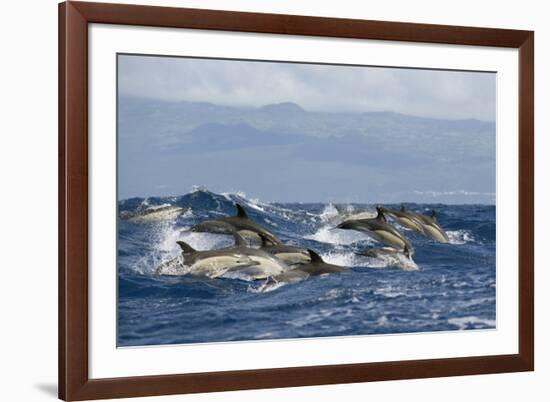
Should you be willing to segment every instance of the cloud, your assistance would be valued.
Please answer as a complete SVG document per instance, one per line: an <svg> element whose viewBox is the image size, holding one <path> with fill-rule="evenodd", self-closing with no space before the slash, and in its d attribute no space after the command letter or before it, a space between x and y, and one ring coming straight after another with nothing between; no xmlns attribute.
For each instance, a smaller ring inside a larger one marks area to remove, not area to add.
<svg viewBox="0 0 550 402"><path fill-rule="evenodd" d="M496 74L492 73L344 66L186 58L121 55L119 59L119 94L165 100L207 102L222 105L254 108L273 103L293 102L310 111L337 112L355 112L388 111L427 117L458 119L472 118L494 122L496 113Z"/></svg>

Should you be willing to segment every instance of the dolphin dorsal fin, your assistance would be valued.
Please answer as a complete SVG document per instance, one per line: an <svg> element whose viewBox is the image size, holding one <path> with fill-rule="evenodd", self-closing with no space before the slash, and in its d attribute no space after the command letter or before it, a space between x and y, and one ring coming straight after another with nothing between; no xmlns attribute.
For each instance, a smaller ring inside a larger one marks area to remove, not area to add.
<svg viewBox="0 0 550 402"><path fill-rule="evenodd" d="M431 217L435 220L437 219L437 215L435 209L432 209L431 213Z"/></svg>
<svg viewBox="0 0 550 402"><path fill-rule="evenodd" d="M401 212L405 212L405 205L403 204L401 204L401 209L400 207Z"/></svg>
<svg viewBox="0 0 550 402"><path fill-rule="evenodd" d="M312 264L314 262L324 262L321 256L314 251L310 249L307 250L310 256Z"/></svg>
<svg viewBox="0 0 550 402"><path fill-rule="evenodd" d="M239 204L236 204L237 211L237 215L235 216L242 218L247 218L248 220L248 216L246 212L243 207Z"/></svg>
<svg viewBox="0 0 550 402"><path fill-rule="evenodd" d="M403 253L407 258L411 259L411 252L408 246L408 245L405 244L403 251Z"/></svg>
<svg viewBox="0 0 550 402"><path fill-rule="evenodd" d="M183 253L195 253L196 251L195 249L188 244L182 241L177 241L177 243L180 247L182 249Z"/></svg>
<svg viewBox="0 0 550 402"><path fill-rule="evenodd" d="M244 238L236 231L233 234L235 245L236 246L243 247L247 247L248 245Z"/></svg>
<svg viewBox="0 0 550 402"><path fill-rule="evenodd" d="M382 208L378 207L376 207L377 213L376 219L380 219L381 220L386 221L386 219L383 213Z"/></svg>

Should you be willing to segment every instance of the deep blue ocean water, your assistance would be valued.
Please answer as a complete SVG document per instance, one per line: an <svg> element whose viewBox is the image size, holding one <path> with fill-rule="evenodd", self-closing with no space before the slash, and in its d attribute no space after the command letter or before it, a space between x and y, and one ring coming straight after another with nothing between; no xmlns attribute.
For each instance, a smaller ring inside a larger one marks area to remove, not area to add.
<svg viewBox="0 0 550 402"><path fill-rule="evenodd" d="M356 335L461 330L494 328L496 324L495 206L482 205L406 204L408 209L427 214L433 207L438 213L438 220L450 237L451 244L439 244L411 231L403 231L415 246L414 270L403 270L388 261L359 256L353 252L378 245L367 236L356 231L332 230L339 215L336 207L331 204L266 203L248 199L243 194L215 194L201 189L179 197L136 198L119 201L119 212L133 212L166 204L188 208L187 212L177 217L146 222L119 219L118 244L118 346L129 346ZM285 242L317 250L327 262L353 267L351 272L316 277L266 290L263 281L250 282L239 278L210 279L191 276L159 276L152 273L159 264L178 255L180 251L175 240L184 240L197 249L211 249L230 245L233 241L228 236L188 232L190 226L203 220L233 215L235 202L242 204L253 220L272 230ZM338 206L349 211L375 208L371 205L350 204Z"/></svg>

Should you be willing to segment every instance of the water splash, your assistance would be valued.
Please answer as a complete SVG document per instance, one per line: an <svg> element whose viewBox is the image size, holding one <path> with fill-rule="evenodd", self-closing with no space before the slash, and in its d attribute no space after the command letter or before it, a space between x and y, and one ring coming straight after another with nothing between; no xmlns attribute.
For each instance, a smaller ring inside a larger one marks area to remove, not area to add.
<svg viewBox="0 0 550 402"><path fill-rule="evenodd" d="M382 269L383 268L398 268L407 271L417 271L419 268L415 261L399 253L388 255L382 255L376 258L357 255L356 253L342 249L342 250L331 251L322 255L325 262L337 265L349 267Z"/></svg>
<svg viewBox="0 0 550 402"><path fill-rule="evenodd" d="M350 245L359 242L364 242L369 245L375 244L375 241L367 235L357 231L336 229L330 226L323 226L314 233L303 236L306 239L314 240L318 242L342 246L343 245Z"/></svg>
<svg viewBox="0 0 550 402"><path fill-rule="evenodd" d="M473 235L470 231L466 230L457 230L455 231L448 231L446 232L449 239L450 244L457 245L462 245L468 243L474 242L476 241Z"/></svg>

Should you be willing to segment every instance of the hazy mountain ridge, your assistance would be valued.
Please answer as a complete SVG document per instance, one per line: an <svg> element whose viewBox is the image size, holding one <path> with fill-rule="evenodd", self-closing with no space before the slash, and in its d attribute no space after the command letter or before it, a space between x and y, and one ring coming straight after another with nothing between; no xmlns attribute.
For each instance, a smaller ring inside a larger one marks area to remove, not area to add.
<svg viewBox="0 0 550 402"><path fill-rule="evenodd" d="M376 193L393 200L398 194L411 194L409 201L429 199L418 194L426 191L456 192L456 196L486 203L486 198L475 200L467 193L494 194L496 138L496 123L473 120L446 120L404 115L392 112L340 113L310 112L291 102L264 106L254 109L236 108L205 103L159 101L121 96L119 100L119 166L123 196L177 193L198 184L221 190L241 189L268 199L311 200L307 196L330 184L316 200L328 200L337 192L346 191L346 198L361 201L376 199ZM349 185L350 180L363 183L361 189ZM123 192L125 187L135 189L128 193ZM290 193L281 199L283 189Z"/></svg>
<svg viewBox="0 0 550 402"><path fill-rule="evenodd" d="M167 140L177 137L184 137L186 133L204 124L215 123L226 125L245 124L256 129L269 131L276 134L298 134L319 137L341 136L346 134L383 135L406 139L415 136L447 135L468 133L475 135L493 134L495 130L495 123L472 119L464 120L446 120L412 116L389 112L344 113L310 112L291 102L263 106L255 109L221 106L208 103L160 101L130 97L123 97L120 102L120 118L125 125L134 127L134 134L160 136Z"/></svg>

